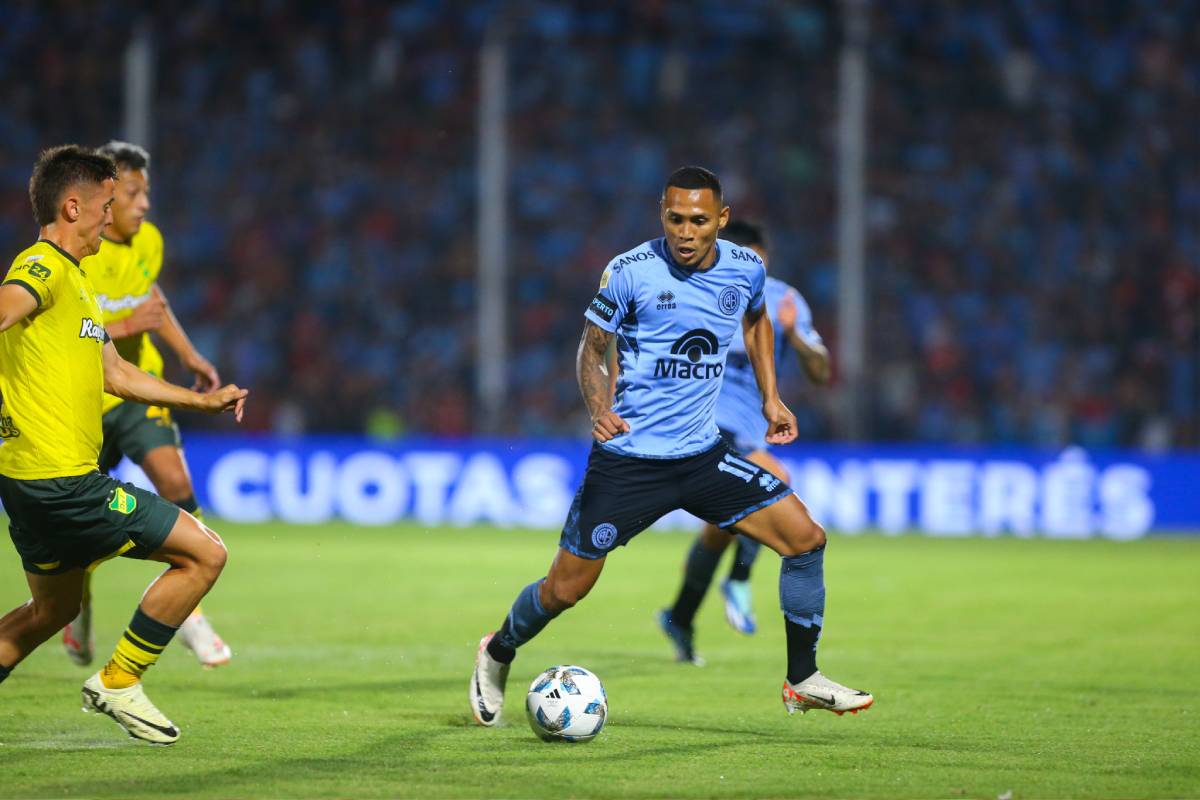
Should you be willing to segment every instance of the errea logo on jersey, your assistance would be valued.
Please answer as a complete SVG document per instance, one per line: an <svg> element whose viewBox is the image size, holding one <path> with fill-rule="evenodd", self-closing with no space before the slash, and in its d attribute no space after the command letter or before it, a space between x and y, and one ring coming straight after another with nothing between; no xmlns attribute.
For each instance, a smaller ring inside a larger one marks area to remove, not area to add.
<svg viewBox="0 0 1200 800"><path fill-rule="evenodd" d="M654 373L654 378L697 379L712 379L722 376L724 367L723 363L700 363L703 356L717 354L719 347L715 334L705 329L693 329L679 337L671 346L671 354L682 356L687 360L672 358L661 358L657 360Z"/></svg>
<svg viewBox="0 0 1200 800"><path fill-rule="evenodd" d="M81 322L81 327L79 335L80 338L91 338L103 344L107 335L103 326L97 323L90 318L83 318Z"/></svg>

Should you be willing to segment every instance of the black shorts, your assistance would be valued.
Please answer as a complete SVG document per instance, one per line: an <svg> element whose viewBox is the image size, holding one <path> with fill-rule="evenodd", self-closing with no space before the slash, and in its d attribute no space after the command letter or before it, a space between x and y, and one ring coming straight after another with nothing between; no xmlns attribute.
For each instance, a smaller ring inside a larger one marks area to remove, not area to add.
<svg viewBox="0 0 1200 800"><path fill-rule="evenodd" d="M0 475L0 498L10 518L10 535L26 571L37 574L55 574L78 568L85 568L96 562L117 555L143 559L159 548L168 536L180 513L179 508L152 493L95 472L79 476L21 481Z"/></svg>
<svg viewBox="0 0 1200 800"><path fill-rule="evenodd" d="M161 446L181 446L181 438L178 427L173 420L168 409L126 400L103 415L103 443L98 459L100 470L106 474L112 471L120 462L123 456L140 465L149 451Z"/></svg>
<svg viewBox="0 0 1200 800"><path fill-rule="evenodd" d="M613 453L597 445L593 446L583 481L576 494L560 539L560 546L577 556L588 559L602 558L615 547L623 545L667 513L680 509L721 527L732 526L745 517L792 494L792 489L779 478L733 453L723 438L710 449L697 455L676 459L637 458Z"/></svg>

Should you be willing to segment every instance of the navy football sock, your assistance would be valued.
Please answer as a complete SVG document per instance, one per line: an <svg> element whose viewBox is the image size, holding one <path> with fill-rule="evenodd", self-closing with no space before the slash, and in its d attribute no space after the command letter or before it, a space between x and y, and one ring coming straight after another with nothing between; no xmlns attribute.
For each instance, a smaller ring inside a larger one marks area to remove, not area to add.
<svg viewBox="0 0 1200 800"><path fill-rule="evenodd" d="M824 546L816 550L794 556L782 558L780 578L780 599L785 618L788 658L787 679L791 684L803 680L816 671L816 650L822 626L825 603L825 588L823 574Z"/></svg>
<svg viewBox="0 0 1200 800"><path fill-rule="evenodd" d="M493 658L502 663L510 663L515 657L516 649L536 636L557 615L546 611L540 600L539 591L544 578L525 587L516 598L503 624L488 644L488 652Z"/></svg>
<svg viewBox="0 0 1200 800"><path fill-rule="evenodd" d="M687 557L683 582L676 600L670 612L671 622L686 629L692 628L695 615L709 587L722 554L722 550L711 550L705 547L701 537L697 537Z"/></svg>
<svg viewBox="0 0 1200 800"><path fill-rule="evenodd" d="M11 674L12 668L0 665L0 684Z"/></svg>
<svg viewBox="0 0 1200 800"><path fill-rule="evenodd" d="M761 546L760 543L744 535L739 535L735 541L736 547L735 557L731 565L728 578L732 581L748 581L751 573L751 568L758 555Z"/></svg>
<svg viewBox="0 0 1200 800"><path fill-rule="evenodd" d="M199 506L194 495L189 495L189 496L181 500L174 502L178 507L187 512L194 515L198 512Z"/></svg>

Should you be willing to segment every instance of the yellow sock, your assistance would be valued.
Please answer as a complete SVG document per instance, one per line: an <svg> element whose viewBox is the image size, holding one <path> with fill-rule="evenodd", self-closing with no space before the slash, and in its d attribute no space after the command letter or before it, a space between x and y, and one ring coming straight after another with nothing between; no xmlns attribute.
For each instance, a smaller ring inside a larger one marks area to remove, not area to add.
<svg viewBox="0 0 1200 800"><path fill-rule="evenodd" d="M135 612L130 624L119 641L111 658L101 671L101 681L109 689L122 689L133 685L139 681L148 668L154 664L174 635L176 628L157 621L145 614L139 607Z"/></svg>

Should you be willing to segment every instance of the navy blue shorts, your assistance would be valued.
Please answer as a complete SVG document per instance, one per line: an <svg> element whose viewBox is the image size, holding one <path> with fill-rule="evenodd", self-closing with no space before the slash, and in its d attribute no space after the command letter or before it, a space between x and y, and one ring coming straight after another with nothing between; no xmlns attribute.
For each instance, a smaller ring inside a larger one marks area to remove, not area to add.
<svg viewBox="0 0 1200 800"><path fill-rule="evenodd" d="M561 547L582 558L599 560L616 547L624 545L664 515L680 508L722 528L734 525L743 518L792 494L792 489L778 477L735 454L723 439L710 449L697 455L676 459L640 458L615 454L597 445L592 448L583 482L577 490L560 539Z"/></svg>

